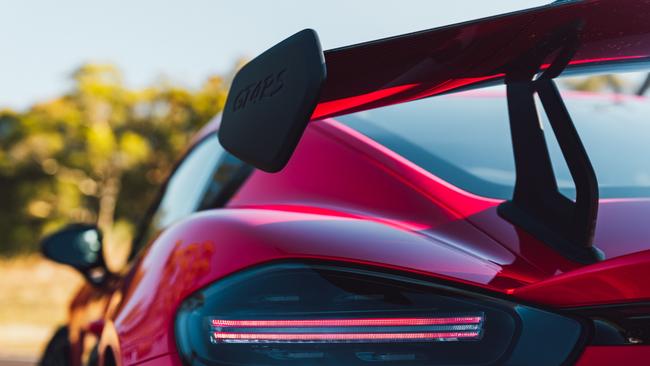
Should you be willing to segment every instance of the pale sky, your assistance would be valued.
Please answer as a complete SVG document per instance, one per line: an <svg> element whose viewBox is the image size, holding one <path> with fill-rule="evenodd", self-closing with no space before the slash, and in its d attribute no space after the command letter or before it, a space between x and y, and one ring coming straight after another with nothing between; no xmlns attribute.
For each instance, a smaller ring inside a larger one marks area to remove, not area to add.
<svg viewBox="0 0 650 366"><path fill-rule="evenodd" d="M119 0L105 1L83 0L0 0L0 41L0 107L22 108L65 91L69 86L68 76L76 66L89 61L114 63L121 68L129 85L139 87L152 83L163 76L184 86L196 87L210 74L228 72L239 57L252 57L286 37L304 28L312 28L318 31L324 49L332 48L375 39L454 23L545 4L549 0L400 0L396 1L380 0L256 0Z"/></svg>

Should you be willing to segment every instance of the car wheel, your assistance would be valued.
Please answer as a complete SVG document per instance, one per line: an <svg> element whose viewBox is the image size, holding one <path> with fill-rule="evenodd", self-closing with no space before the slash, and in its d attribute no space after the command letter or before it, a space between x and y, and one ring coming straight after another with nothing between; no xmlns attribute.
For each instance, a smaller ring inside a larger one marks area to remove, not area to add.
<svg viewBox="0 0 650 366"><path fill-rule="evenodd" d="M64 326L59 328L52 337L47 346L39 363L40 366L62 366L69 365L70 355L71 349L68 337L68 328Z"/></svg>

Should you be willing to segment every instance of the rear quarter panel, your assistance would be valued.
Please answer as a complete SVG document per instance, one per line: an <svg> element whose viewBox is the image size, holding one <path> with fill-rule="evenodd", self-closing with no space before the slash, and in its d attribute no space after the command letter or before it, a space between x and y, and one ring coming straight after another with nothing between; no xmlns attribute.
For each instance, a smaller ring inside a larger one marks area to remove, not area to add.
<svg viewBox="0 0 650 366"><path fill-rule="evenodd" d="M341 215L254 209L222 209L197 214L170 228L159 237L134 270L130 284L125 290L105 329L106 337L102 336L102 349L117 350L124 365L131 365L176 351L174 336L174 315L181 301L195 291L227 275L252 266L276 260L303 259L327 260L378 266L428 275L443 279L450 279L492 289L489 284L503 272L500 266L417 233L384 223Z"/></svg>
<svg viewBox="0 0 650 366"><path fill-rule="evenodd" d="M411 164L359 135L327 121L310 123L289 165L279 174L254 173L231 201L228 209L214 210L194 215L163 232L134 267L120 294L119 303L109 314L102 340L102 350L111 349L124 364L130 365L175 351L173 319L180 302L194 291L238 270L274 260L301 259L333 260L377 266L424 274L502 292L538 280L546 275L480 231L467 220L467 216L496 204L470 197L429 175L424 174Z"/></svg>

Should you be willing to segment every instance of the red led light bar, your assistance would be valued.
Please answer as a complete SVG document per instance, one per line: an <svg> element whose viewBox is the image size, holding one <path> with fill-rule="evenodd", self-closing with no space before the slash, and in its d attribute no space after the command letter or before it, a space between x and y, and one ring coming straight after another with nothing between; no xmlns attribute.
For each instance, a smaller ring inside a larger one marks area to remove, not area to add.
<svg viewBox="0 0 650 366"><path fill-rule="evenodd" d="M477 338L480 333L476 331L470 332L443 332L421 333L314 333L304 334L282 333L244 333L214 332L213 336L215 340L228 341L256 342L275 341L283 342L300 341L307 342L330 341L390 341L413 340L437 340L450 339Z"/></svg>
<svg viewBox="0 0 650 366"><path fill-rule="evenodd" d="M379 342L402 341L475 340L481 337L484 318L483 313L469 315L438 317L380 318L332 319L293 319L271 320L230 320L213 318L209 320L213 328L211 334L213 342L240 343L273 342L277 343L290 342L310 342L314 343L339 342Z"/></svg>
<svg viewBox="0 0 650 366"><path fill-rule="evenodd" d="M422 318L385 318L363 319L330 319L308 320L232 320L212 319L212 327L313 327L361 327L384 326L416 326L439 325L455 325L476 324L481 322L482 317L478 316L469 316L465 317Z"/></svg>

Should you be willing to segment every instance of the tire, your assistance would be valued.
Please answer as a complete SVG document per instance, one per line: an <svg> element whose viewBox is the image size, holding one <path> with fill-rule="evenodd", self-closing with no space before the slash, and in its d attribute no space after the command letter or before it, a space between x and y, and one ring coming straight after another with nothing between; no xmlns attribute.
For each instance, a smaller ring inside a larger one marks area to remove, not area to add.
<svg viewBox="0 0 650 366"><path fill-rule="evenodd" d="M87 366L98 366L99 364L99 355L98 346L94 346L89 356L89 360L88 361Z"/></svg>
<svg viewBox="0 0 650 366"><path fill-rule="evenodd" d="M40 366L65 366L70 365L70 360L71 348L68 336L68 328L64 325L56 331L48 343L46 348L39 363Z"/></svg>

